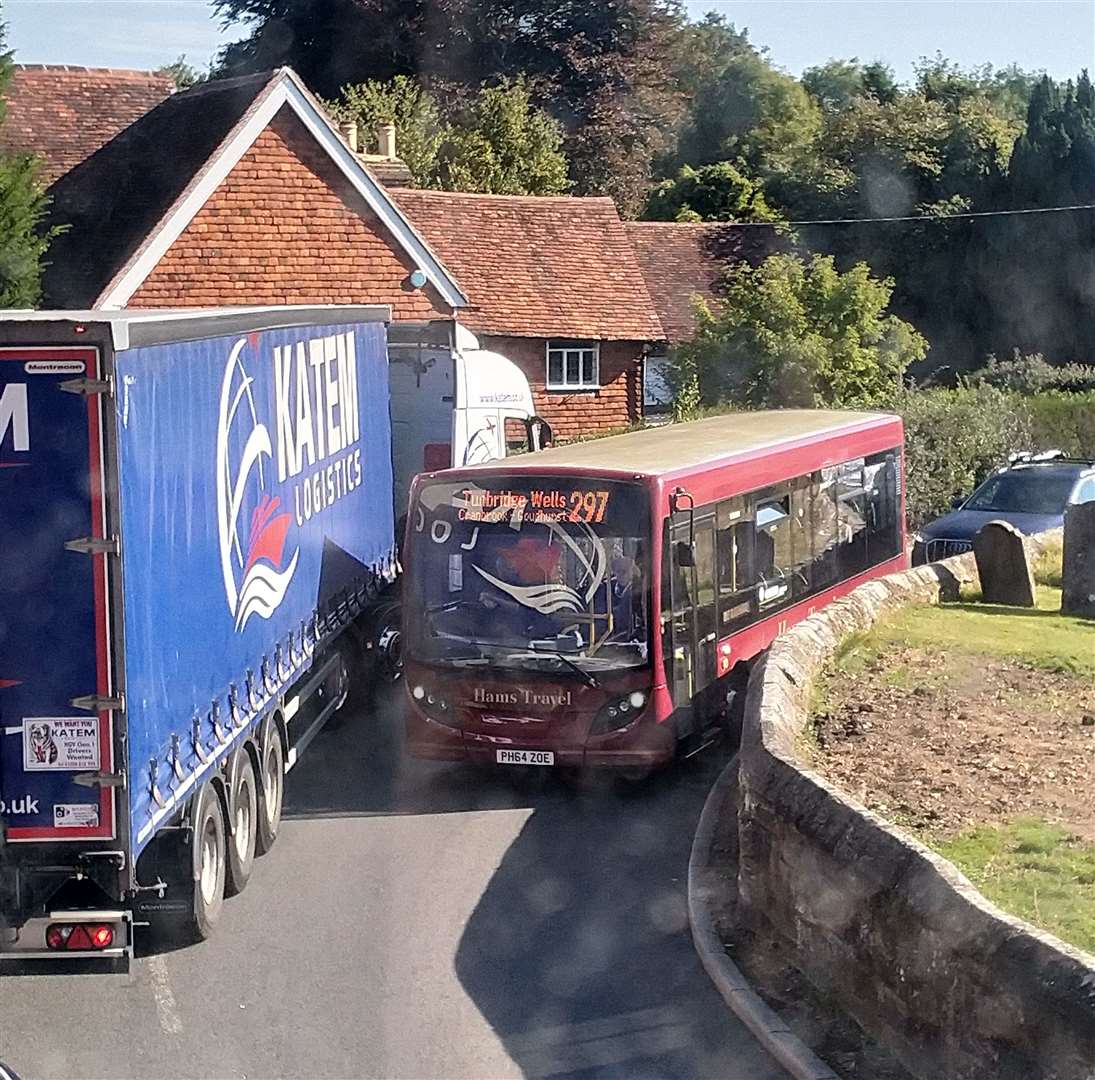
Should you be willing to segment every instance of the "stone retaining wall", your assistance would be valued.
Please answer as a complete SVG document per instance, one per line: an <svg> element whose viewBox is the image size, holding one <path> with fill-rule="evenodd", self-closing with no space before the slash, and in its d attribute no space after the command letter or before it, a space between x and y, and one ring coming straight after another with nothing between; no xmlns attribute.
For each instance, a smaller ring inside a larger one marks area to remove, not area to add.
<svg viewBox="0 0 1095 1080"><path fill-rule="evenodd" d="M911 603L936 603L977 578L972 554L868 583L779 638L751 674L740 763L738 918L788 944L805 974L897 1055L915 1076L937 1080L1095 1080L1095 959L996 909L948 862L865 808L799 762L796 743L807 724L813 677L847 635L868 630L882 614Z"/></svg>

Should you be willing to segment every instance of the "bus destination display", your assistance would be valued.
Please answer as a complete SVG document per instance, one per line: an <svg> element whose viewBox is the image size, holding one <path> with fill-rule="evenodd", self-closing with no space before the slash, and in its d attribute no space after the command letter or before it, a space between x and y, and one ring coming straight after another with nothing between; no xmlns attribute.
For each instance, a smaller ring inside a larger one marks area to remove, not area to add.
<svg viewBox="0 0 1095 1080"><path fill-rule="evenodd" d="M482 522L500 521L510 514L519 513L533 521L547 521L600 524L605 521L612 493L606 489L574 488L569 486L565 488L533 488L526 491L501 490L495 491L464 487L457 497L458 517L461 521Z"/></svg>

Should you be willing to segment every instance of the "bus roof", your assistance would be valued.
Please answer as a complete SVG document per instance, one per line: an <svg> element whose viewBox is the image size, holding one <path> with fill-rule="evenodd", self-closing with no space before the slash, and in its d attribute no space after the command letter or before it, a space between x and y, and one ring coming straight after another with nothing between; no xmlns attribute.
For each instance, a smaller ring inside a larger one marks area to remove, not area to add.
<svg viewBox="0 0 1095 1080"><path fill-rule="evenodd" d="M522 471L578 468L617 472L624 475L645 474L659 477L721 462L761 450L778 448L855 429L866 429L897 420L894 416L882 413L827 410L787 409L726 414L688 422L647 428L633 432L561 446L471 467Z"/></svg>

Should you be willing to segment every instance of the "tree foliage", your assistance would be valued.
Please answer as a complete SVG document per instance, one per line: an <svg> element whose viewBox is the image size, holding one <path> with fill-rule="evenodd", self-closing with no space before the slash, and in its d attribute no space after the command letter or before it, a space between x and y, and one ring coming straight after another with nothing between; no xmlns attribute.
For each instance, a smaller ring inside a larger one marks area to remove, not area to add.
<svg viewBox="0 0 1095 1080"><path fill-rule="evenodd" d="M954 498L966 494L995 467L1005 462L1010 452L1030 448L1032 439L1030 421L1025 409L1018 407L1014 396L990 385L927 389L912 388L901 392L894 404L904 421L907 489L906 506L910 526L915 528L948 511Z"/></svg>
<svg viewBox="0 0 1095 1080"><path fill-rule="evenodd" d="M815 257L807 261L793 254L777 254L765 259L758 267L738 266L729 271L722 299L711 304L697 303L698 328L695 340L678 348L671 368L675 387L697 393L703 405L729 401L754 407L874 406L893 403L908 364L922 358L928 346L914 328L887 312L893 282L876 280L862 263L841 274L830 257Z"/></svg>
<svg viewBox="0 0 1095 1080"><path fill-rule="evenodd" d="M821 109L799 82L772 66L764 52L751 45L746 33L738 31L721 16L711 13L701 22L683 30L676 72L689 102L676 153L676 164L704 165L726 160L743 162L748 169L789 167L807 155L816 144L821 128Z"/></svg>
<svg viewBox="0 0 1095 1080"><path fill-rule="evenodd" d="M471 99L448 130L439 155L439 182L446 189L501 194L547 195L564 193L570 186L567 174L567 162L562 150L564 139L560 124L532 104L530 88L523 76L513 80L503 79L498 85L485 87Z"/></svg>
<svg viewBox="0 0 1095 1080"><path fill-rule="evenodd" d="M779 222L782 217L767 204L761 186L744 175L728 161L695 168L684 165L675 177L661 182L651 191L644 216L651 220L696 221L748 221Z"/></svg>
<svg viewBox="0 0 1095 1080"><path fill-rule="evenodd" d="M443 111L437 99L407 76L397 76L385 83L371 81L343 88L341 99L328 106L337 119L355 121L363 138L373 140L379 123L395 124L399 152L419 187L502 194L543 195L563 193L569 186L566 160L562 150L563 134L559 124L532 103L531 89L523 77L480 88L477 93L451 96L450 107Z"/></svg>
<svg viewBox="0 0 1095 1080"><path fill-rule="evenodd" d="M615 0L611 3L579 3L567 0L399 0L213 0L227 24L242 22L252 30L247 38L222 49L221 66L226 73L262 70L282 64L292 65L315 91L332 98L342 86L409 75L429 90L450 86L471 89L506 78L526 77L533 99L563 126L571 175L579 192L612 194L625 209L638 209L649 183L652 160L671 145L680 95L671 71L672 42L682 20L672 0Z"/></svg>
<svg viewBox="0 0 1095 1080"><path fill-rule="evenodd" d="M1063 88L1045 76L1035 87L1028 107L1025 130L1015 144L1011 156L1007 189L1009 204L1018 207L1029 207L1049 204L1066 205L1092 201L1095 196L1095 90L1085 69L1074 86L1071 82Z"/></svg>
<svg viewBox="0 0 1095 1080"><path fill-rule="evenodd" d="M969 378L971 385L985 384L1026 394L1035 394L1053 390L1062 390L1076 392L1095 392L1095 366L1076 364L1055 365L1050 363L1040 353L1022 355L1017 348L1009 358L1002 360L993 355L988 356L985 366Z"/></svg>
<svg viewBox="0 0 1095 1080"><path fill-rule="evenodd" d="M172 78L178 90L184 90L209 78L209 73L202 71L189 62L186 54L180 54L175 61L157 68L154 74L167 76Z"/></svg>
<svg viewBox="0 0 1095 1080"><path fill-rule="evenodd" d="M828 65L805 73L804 80L823 109L822 130L815 146L816 163L790 171L777 165L763 173L774 201L795 217L829 216L836 217L887 216L966 209L987 191L1006 168L1012 146L1023 124L994 94L962 84L962 89L947 89L942 71L957 81L962 73L940 60L941 67L921 68L920 80L934 90L893 90L874 81L868 86L864 69L856 63Z"/></svg>
<svg viewBox="0 0 1095 1080"><path fill-rule="evenodd" d="M25 308L35 306L41 298L40 283L43 259L53 233L42 225L49 203L39 179L39 164L36 158L27 154L2 154L0 158L0 308ZM4 92L10 82L13 71L12 53L4 48L4 27L0 23L0 126L4 121Z"/></svg>
<svg viewBox="0 0 1095 1080"><path fill-rule="evenodd" d="M932 354L918 375L943 367L953 375L977 367L988 353L1042 352L1057 362L1088 362L1095 351L1095 302L1083 292L1087 266L1095 254L1095 215L1069 214L1022 218L962 218L965 212L1095 202L1095 133L1091 85L1086 76L1063 86L1012 67L963 69L937 55L918 64L915 82L887 100L866 90L857 64L828 65L803 76L825 114L815 167L791 172L758 170L768 201L793 219L923 216L935 222L858 223L844 227L803 227L799 234L807 248L835 256L841 266L867 261L875 274L895 279L894 312L915 324L932 343Z"/></svg>

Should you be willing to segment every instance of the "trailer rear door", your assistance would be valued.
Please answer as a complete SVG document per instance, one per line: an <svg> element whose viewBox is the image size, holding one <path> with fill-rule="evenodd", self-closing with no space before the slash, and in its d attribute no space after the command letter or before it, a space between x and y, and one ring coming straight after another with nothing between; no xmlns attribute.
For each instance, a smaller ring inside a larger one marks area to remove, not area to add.
<svg viewBox="0 0 1095 1080"><path fill-rule="evenodd" d="M106 556L96 543L106 535L102 394L80 392L74 381L101 378L99 351L92 348L0 348L0 809L9 842L107 839L115 837L114 788L94 782L97 773L114 773L111 713L74 707L74 699L111 697Z"/></svg>

